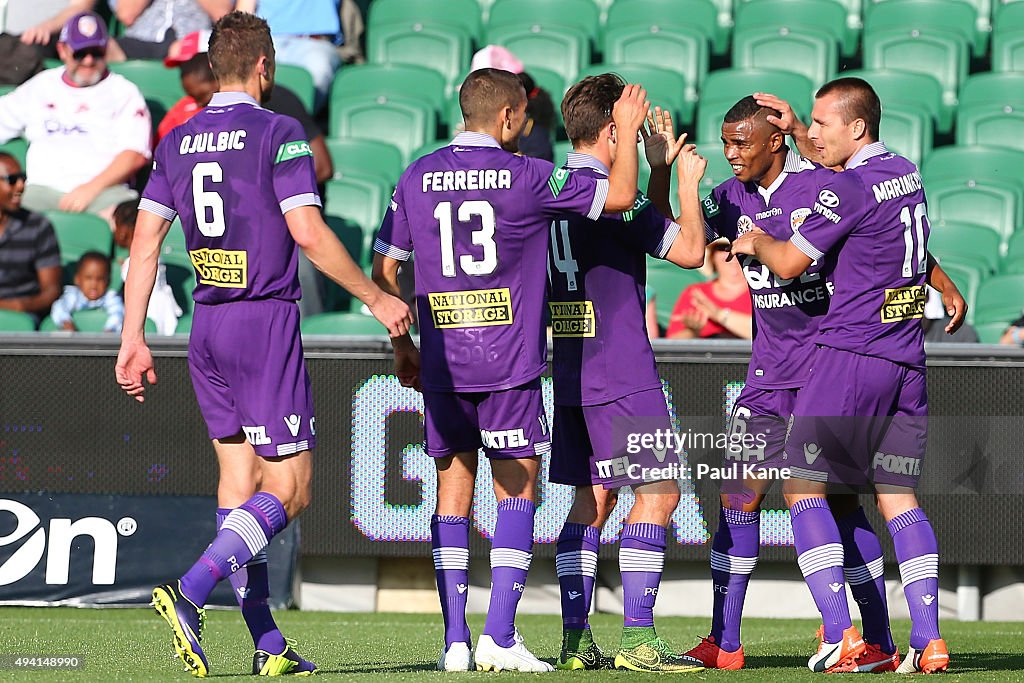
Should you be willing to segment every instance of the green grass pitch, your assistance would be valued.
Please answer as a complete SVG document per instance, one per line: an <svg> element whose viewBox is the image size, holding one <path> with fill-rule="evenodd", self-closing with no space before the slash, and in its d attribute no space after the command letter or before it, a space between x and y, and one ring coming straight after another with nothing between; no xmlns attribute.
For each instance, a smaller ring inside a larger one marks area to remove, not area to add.
<svg viewBox="0 0 1024 683"><path fill-rule="evenodd" d="M46 671L0 670L0 680L55 681L161 681L192 679L173 657L169 629L152 610L140 609L0 608L0 655L83 656L86 668L75 671ZM298 650L321 666L317 681L410 681L532 677L540 674L492 673L445 674L433 670L442 636L439 615L399 614L349 614L289 611L276 614L285 634L299 640ZM822 678L806 670L805 662L815 646L816 621L749 619L743 624L747 669L737 672L705 671L681 676L703 681L808 681ZM1024 623L961 623L948 620L941 625L952 652L952 667L944 681L1024 681ZM204 644L211 666L210 679L247 676L251 665L252 643L237 611L210 610ZM560 645L560 622L556 616L523 615L517 621L532 652L552 662ZM693 645L709 624L706 618L660 618L659 632L681 650ZM613 615L596 615L591 621L598 643L610 652L617 643L621 619ZM556 672L544 675L563 680L642 680L661 677L630 672ZM905 650L910 624L904 621L893 624L897 641ZM469 623L475 635L482 629L483 616L472 615ZM883 674L883 679L894 679L896 674Z"/></svg>

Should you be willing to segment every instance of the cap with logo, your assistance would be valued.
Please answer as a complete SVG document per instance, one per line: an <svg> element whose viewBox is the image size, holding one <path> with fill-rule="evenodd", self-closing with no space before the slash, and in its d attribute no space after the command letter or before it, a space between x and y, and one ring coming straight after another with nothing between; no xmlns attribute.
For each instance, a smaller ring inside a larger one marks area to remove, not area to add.
<svg viewBox="0 0 1024 683"><path fill-rule="evenodd" d="M74 52L90 48L106 48L108 43L108 34L103 21L98 15L92 12L82 12L71 17L65 24L60 33L59 42L64 43Z"/></svg>
<svg viewBox="0 0 1024 683"><path fill-rule="evenodd" d="M191 32L184 36L178 43L176 52L167 56L164 60L164 65L169 68L178 66L183 63L188 61L197 54L208 51L209 40L212 32L208 30Z"/></svg>

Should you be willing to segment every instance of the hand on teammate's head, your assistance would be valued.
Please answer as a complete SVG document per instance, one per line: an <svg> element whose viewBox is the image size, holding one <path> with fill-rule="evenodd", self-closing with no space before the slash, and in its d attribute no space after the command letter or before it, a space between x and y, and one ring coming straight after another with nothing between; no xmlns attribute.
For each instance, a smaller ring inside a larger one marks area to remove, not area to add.
<svg viewBox="0 0 1024 683"><path fill-rule="evenodd" d="M621 131L621 139L638 133L646 120L650 105L646 98L646 91L642 86L635 84L626 84L620 97L613 107L612 116L617 128Z"/></svg>

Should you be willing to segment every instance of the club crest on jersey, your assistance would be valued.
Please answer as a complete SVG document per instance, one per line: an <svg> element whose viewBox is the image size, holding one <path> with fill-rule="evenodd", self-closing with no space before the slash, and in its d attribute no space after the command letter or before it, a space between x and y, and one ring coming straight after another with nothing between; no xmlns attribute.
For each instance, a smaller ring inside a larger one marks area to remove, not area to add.
<svg viewBox="0 0 1024 683"><path fill-rule="evenodd" d="M790 215L790 222L791 228L794 233L799 231L800 228L808 216L812 213L811 209L806 207L794 210Z"/></svg>
<svg viewBox="0 0 1024 683"><path fill-rule="evenodd" d="M737 238L752 230L754 226L753 220L748 215L741 215L737 221Z"/></svg>
<svg viewBox="0 0 1024 683"><path fill-rule="evenodd" d="M832 209L840 205L840 199L836 193L828 189L822 189L818 195L818 202L823 206Z"/></svg>

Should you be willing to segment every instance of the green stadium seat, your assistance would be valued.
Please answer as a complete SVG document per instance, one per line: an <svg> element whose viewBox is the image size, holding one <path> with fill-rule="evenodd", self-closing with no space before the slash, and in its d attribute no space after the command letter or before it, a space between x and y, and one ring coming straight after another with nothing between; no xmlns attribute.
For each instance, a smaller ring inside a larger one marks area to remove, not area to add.
<svg viewBox="0 0 1024 683"><path fill-rule="evenodd" d="M488 31L487 43L504 46L520 59L532 77L534 67L546 68L559 74L564 81L569 81L584 67L590 63L590 36L580 28L547 24L543 25L514 24L494 27Z"/></svg>
<svg viewBox="0 0 1024 683"><path fill-rule="evenodd" d="M997 72L1016 71L1024 70L1024 3L1017 2L1009 3L998 2L997 7L1001 8L997 13L992 32L992 45L991 54L992 70Z"/></svg>
<svg viewBox="0 0 1024 683"><path fill-rule="evenodd" d="M981 182L992 180L1015 185L1024 190L1024 179L1020 172L1024 165L1024 151L986 146L947 146L934 149L926 159L921 169L927 184L931 178L951 178Z"/></svg>
<svg viewBox="0 0 1024 683"><path fill-rule="evenodd" d="M25 168L28 143L24 138L18 137L0 145L0 150L11 155L16 158L24 171Z"/></svg>
<svg viewBox="0 0 1024 683"><path fill-rule="evenodd" d="M906 106L927 112L933 119L936 132L946 134L952 129L954 107L944 103L942 86L935 77L925 74L893 70L849 70L838 73L838 77L858 77L868 82L879 96L884 114L887 107L894 105Z"/></svg>
<svg viewBox="0 0 1024 683"><path fill-rule="evenodd" d="M387 336L387 330L376 319L371 316L356 312L329 312L308 317L299 324L302 334L317 335L326 335Z"/></svg>
<svg viewBox="0 0 1024 683"><path fill-rule="evenodd" d="M834 76L837 68L837 44L834 38L817 29L805 28L801 26L773 26L752 26L736 30L733 35L732 64L734 68L774 70L798 73L808 78L816 87L823 84Z"/></svg>
<svg viewBox="0 0 1024 683"><path fill-rule="evenodd" d="M922 112L919 107L910 107L905 105L892 104L883 107L880 128L880 137L890 149L909 159L919 166L932 149L934 126L931 116L926 112Z"/></svg>
<svg viewBox="0 0 1024 683"><path fill-rule="evenodd" d="M373 233L366 231L358 224L342 217L328 214L324 217L327 224L342 243L352 258L362 267L366 267L372 263L372 251L370 243ZM353 298L348 291L328 278L324 278L324 287L323 306L326 311L349 311L352 304Z"/></svg>
<svg viewBox="0 0 1024 683"><path fill-rule="evenodd" d="M375 174L392 184L396 183L404 169L402 153L395 145L383 141L352 138L326 138L325 142L333 163L336 177L351 173L362 174Z"/></svg>
<svg viewBox="0 0 1024 683"><path fill-rule="evenodd" d="M684 78L687 84L689 99L694 99L708 71L709 55L709 42L706 35L695 28L658 26L623 26L605 29L604 58L609 63L645 64L678 71Z"/></svg>
<svg viewBox="0 0 1024 683"><path fill-rule="evenodd" d="M1024 105L1024 74L1018 73L1007 73L985 72L971 75L964 83L959 94L959 103L960 107L984 104L1011 105Z"/></svg>
<svg viewBox="0 0 1024 683"><path fill-rule="evenodd" d="M445 78L446 94L453 92L455 80L470 62L470 35L457 27L449 25L425 26L420 24L398 23L374 27L368 34L367 52L369 61L376 64L398 64L432 68Z"/></svg>
<svg viewBox="0 0 1024 683"><path fill-rule="evenodd" d="M905 30L926 33L937 30L962 36L970 45L972 54L976 57L983 57L987 52L988 29L980 30L977 9L968 2L961 0L888 0L881 2L869 2L865 9L864 38L878 31L886 31L895 27Z"/></svg>
<svg viewBox="0 0 1024 683"><path fill-rule="evenodd" d="M975 303L975 310L974 321L981 323L986 323L1010 320L1015 320L1020 317L1024 295L1024 273L1015 275L998 275L984 280L979 287Z"/></svg>
<svg viewBox="0 0 1024 683"><path fill-rule="evenodd" d="M81 310L71 315L78 332L97 333L103 333L106 319L106 312L102 309ZM61 331L51 317L47 316L40 322L39 332L48 332ZM144 325L145 332L154 335L157 331L156 323L147 318Z"/></svg>
<svg viewBox="0 0 1024 683"><path fill-rule="evenodd" d="M437 125L434 110L420 100L397 96L371 95L352 95L347 97L335 99L331 104L329 130L333 137L352 137L377 140L393 144L403 153L403 163L409 163L413 152L427 141L435 138Z"/></svg>
<svg viewBox="0 0 1024 683"><path fill-rule="evenodd" d="M990 227L999 233L1002 242L1006 241L1019 223L1023 209L1018 187L997 181L956 178L935 178L925 175L924 180L928 198L929 217L933 221L961 222L974 223Z"/></svg>
<svg viewBox="0 0 1024 683"><path fill-rule="evenodd" d="M184 313L178 320L174 334L177 335L189 335L191 330L193 319L193 313Z"/></svg>
<svg viewBox="0 0 1024 683"><path fill-rule="evenodd" d="M999 321L979 324L972 325L979 336L979 343L996 345L999 344L1002 337L1012 322L1013 321Z"/></svg>
<svg viewBox="0 0 1024 683"><path fill-rule="evenodd" d="M954 258L964 257L977 259L985 263L989 274L995 273L999 268L1002 237L997 231L987 226L953 221L933 221L931 225L931 229L928 241L928 250L941 260L947 257Z"/></svg>
<svg viewBox="0 0 1024 683"><path fill-rule="evenodd" d="M105 220L93 214L85 213L74 213L59 211L46 211L45 215L53 225L60 248L62 264L73 264L87 251L97 251L109 256L112 250L113 241L110 227Z"/></svg>
<svg viewBox="0 0 1024 683"><path fill-rule="evenodd" d="M708 143L720 139L723 116L738 100L757 91L770 92L788 101L798 116L806 120L810 111L810 104L813 93L812 84L806 77L795 73L748 69L727 69L710 72L701 91L697 125L697 142Z"/></svg>
<svg viewBox="0 0 1024 683"><path fill-rule="evenodd" d="M1000 264L1000 274L1020 274L1024 273L1024 258L1019 256L1015 258L1007 256Z"/></svg>
<svg viewBox="0 0 1024 683"><path fill-rule="evenodd" d="M307 112L314 113L315 99L315 87L312 75L303 67L290 64L277 64L275 68L275 83L292 91L303 104Z"/></svg>
<svg viewBox="0 0 1024 683"><path fill-rule="evenodd" d="M948 108L956 105L959 86L968 75L969 47L967 40L961 35L938 29L925 29L885 28L871 31L865 30L863 36L863 59L865 69L893 69L934 76L942 86L943 102Z"/></svg>
<svg viewBox="0 0 1024 683"><path fill-rule="evenodd" d="M657 105L672 112L677 129L681 131L692 122L695 102L691 99L687 99L687 84L682 76L677 72L658 67L639 64L605 64L593 64L579 73L577 79L608 72L614 72L620 75L629 83L640 83L647 91L647 95L652 107Z"/></svg>
<svg viewBox="0 0 1024 683"><path fill-rule="evenodd" d="M440 26L455 26L461 28L475 40L479 39L482 33L481 6L476 0L375 0L370 5L366 31L371 38L375 30L382 26L392 24L419 24L433 27Z"/></svg>
<svg viewBox="0 0 1024 683"><path fill-rule="evenodd" d="M546 27L552 25L580 29L596 46L600 31L601 11L592 0L560 0L553 2L546 0L496 0L490 10L488 22L488 34L498 27L517 26L531 26Z"/></svg>
<svg viewBox="0 0 1024 683"><path fill-rule="evenodd" d="M834 38L844 56L851 57L857 52L859 31L849 25L849 10L836 0L752 0L738 3L735 20L734 37L735 42L735 33L753 28L799 28L806 32L822 33Z"/></svg>
<svg viewBox="0 0 1024 683"><path fill-rule="evenodd" d="M371 247L372 237L379 227L391 194L392 188L374 176L363 176L352 175L328 180L325 184L325 194L324 209L326 214L341 217L353 222L361 227L364 236L362 253L367 254Z"/></svg>
<svg viewBox="0 0 1024 683"><path fill-rule="evenodd" d="M137 86L145 99L150 110L154 129L169 109L186 94L181 87L179 71L175 69L169 69L159 60L140 60L113 62L108 65L110 70L123 76Z"/></svg>
<svg viewBox="0 0 1024 683"><path fill-rule="evenodd" d="M956 141L958 145L976 145L1003 146L1024 151L1024 104L1018 106L984 104L958 108L957 123Z"/></svg>
<svg viewBox="0 0 1024 683"><path fill-rule="evenodd" d="M353 96L364 95L418 99L429 104L438 116L444 112L447 100L445 79L440 73L427 67L404 64L364 64L355 66L348 66L339 70L332 83L328 110L332 110Z"/></svg>
<svg viewBox="0 0 1024 683"><path fill-rule="evenodd" d="M1024 259L1024 230L1019 230L1012 235L1007 244L1006 259L1018 260L1019 259Z"/></svg>
<svg viewBox="0 0 1024 683"><path fill-rule="evenodd" d="M630 26L668 28L688 28L699 32L707 36L713 53L718 56L725 55L728 48L728 27L719 22L720 11L711 0L689 0L682 2L675 0L616 0L609 10L605 26L616 28Z"/></svg>
<svg viewBox="0 0 1024 683"><path fill-rule="evenodd" d="M0 310L0 333L34 332L36 329L36 321L31 315L18 311Z"/></svg>
<svg viewBox="0 0 1024 683"><path fill-rule="evenodd" d="M656 310L659 323L663 328L668 326L672 311L682 291L689 285L705 281L704 276L698 270L686 270L674 266L670 268L659 264L659 260L648 257L647 285L654 289L656 300Z"/></svg>
<svg viewBox="0 0 1024 683"><path fill-rule="evenodd" d="M427 143L415 150L410 161L414 161L437 150L449 145L452 140L446 139L438 139Z"/></svg>

